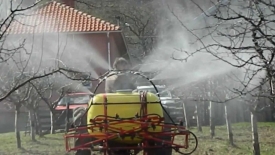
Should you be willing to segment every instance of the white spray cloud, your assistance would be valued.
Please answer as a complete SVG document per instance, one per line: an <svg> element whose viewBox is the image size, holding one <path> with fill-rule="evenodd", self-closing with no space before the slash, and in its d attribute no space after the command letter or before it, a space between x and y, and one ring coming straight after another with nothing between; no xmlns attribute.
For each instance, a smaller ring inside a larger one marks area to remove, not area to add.
<svg viewBox="0 0 275 155"><path fill-rule="evenodd" d="M217 43L217 41L212 39L211 36L206 37L202 40L203 44L191 33L183 27L186 26L190 31L192 29L205 27L205 21L201 20L191 23L186 23L182 20L183 16L180 14L175 13L176 16L180 18L183 23L175 22L179 20L172 14L166 16L170 16L173 22L173 28L167 29L167 24L163 31L167 32L167 36L171 36L167 40L161 41L156 45L155 50L145 61L144 65L140 69L140 71L151 71L160 70L160 73L153 78L155 80L164 80L168 79L171 81L173 81L170 87L172 89L186 85L197 81L202 81L209 77L213 76L212 77L228 73L236 68L206 52L201 52L193 55L189 57L187 61L181 61L174 60L174 58L179 59L184 58L188 55L185 53L191 53L201 48L205 48L203 45L209 46L208 45ZM212 50L218 54L223 58L229 62L234 64L238 64L238 61L234 57L230 57L226 50L210 48L207 49ZM214 31L204 29L196 31L196 35L200 34L201 36ZM238 55L244 59L248 59L251 55L251 54L242 53ZM232 43L231 41L227 40L217 40L224 45L228 45ZM214 19L209 20L207 17L207 23L213 25L217 23L218 21ZM250 44L251 42L247 40L246 44ZM244 74L239 75L241 79ZM242 68L243 73L246 68ZM196 44L190 44L194 42L195 40ZM257 80L253 82L257 82Z"/></svg>
<svg viewBox="0 0 275 155"><path fill-rule="evenodd" d="M42 73L50 69L58 67L67 67L75 69L82 72L87 72L91 73L92 78L98 78L99 75L96 73L95 69L99 68L108 69L108 63L100 56L99 51L96 50L87 39L83 38L80 33L76 34L56 33L47 33L49 27L54 27L59 31L59 26L61 21L50 20L43 16L39 14L34 14L28 11L22 12L23 16L17 16L16 19L22 22L20 23L30 29L35 28L35 34L12 35L8 35L3 47L10 49L13 47L19 47L20 44L24 43L24 46L14 53L13 57L7 63L8 68L14 72L19 72L23 70L23 68L25 72L37 72ZM76 84L72 87L81 87L81 82L73 81L61 76L56 76L54 80L56 84L63 85L70 83ZM21 20L29 16L35 16L35 23ZM2 71L7 69L7 67L1 69ZM39 31L41 33L36 33Z"/></svg>

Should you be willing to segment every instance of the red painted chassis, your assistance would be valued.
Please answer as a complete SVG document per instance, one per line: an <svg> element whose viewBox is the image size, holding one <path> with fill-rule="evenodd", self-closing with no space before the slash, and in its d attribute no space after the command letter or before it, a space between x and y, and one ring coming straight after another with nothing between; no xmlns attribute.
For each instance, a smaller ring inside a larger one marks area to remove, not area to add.
<svg viewBox="0 0 275 155"><path fill-rule="evenodd" d="M177 152L181 154L190 154L196 150L197 144L197 138L193 133L189 131L183 126L166 124L163 117L159 117L158 115L150 114L151 115L144 116L140 118L135 117L126 119L121 119L117 117L108 117L107 120L105 115L99 116L92 120L90 120L91 124L88 125L70 129L68 133L65 136L66 149L68 152L72 151L81 150L102 151L106 155L107 155L108 150L142 150L149 149L172 148ZM123 145L119 147L109 147L107 143L113 140L113 139L118 138L123 140L126 137L138 138L136 137L142 138L142 142L138 145L134 146L127 146ZM187 149L189 146L189 136L193 135L196 141L196 146L191 152L187 153L180 151L180 149ZM123 123L130 123L138 127L128 130L124 130L121 128L117 128L113 126ZM79 139L79 141L87 139L93 139L88 142L81 143L81 145L75 146L70 146L69 141L72 139ZM175 143L175 137L180 135L184 137L184 144L180 145ZM96 129L94 128L101 128L100 133L92 134L85 132L89 129L93 131ZM163 132L151 132L147 129L153 129L157 127L161 127ZM163 144L161 145L153 146L148 143L149 141L159 143ZM159 137L167 136L171 137L171 140L164 140ZM98 144L102 145L100 148L92 147ZM146 151L144 151L143 155L146 155Z"/></svg>

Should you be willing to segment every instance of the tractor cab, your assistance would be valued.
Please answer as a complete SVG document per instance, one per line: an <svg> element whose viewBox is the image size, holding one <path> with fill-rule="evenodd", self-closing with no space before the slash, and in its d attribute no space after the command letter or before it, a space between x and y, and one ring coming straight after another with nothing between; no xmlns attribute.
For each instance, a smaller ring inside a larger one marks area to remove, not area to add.
<svg viewBox="0 0 275 155"><path fill-rule="evenodd" d="M66 108L67 103L69 104L69 108L70 110L74 109L78 107L87 107L88 103L92 97L92 93L70 93L68 94L67 94L59 101L55 110L66 110L67 106Z"/></svg>
<svg viewBox="0 0 275 155"><path fill-rule="evenodd" d="M87 93L79 92L77 93L69 93L64 96L58 103L55 109L55 113L57 116L56 124L57 128L64 129L66 124L66 118L68 117L69 122L71 122L73 117L73 111L77 108L81 108L81 107L85 108L89 106L88 105L89 102L92 97L92 93ZM68 110L67 109L67 103L68 105ZM67 110L68 112L67 114Z"/></svg>
<svg viewBox="0 0 275 155"><path fill-rule="evenodd" d="M158 90L160 97L161 101L163 99L169 99L173 98L172 93L168 90L167 90L165 85L156 85L156 87ZM157 93L154 87L152 86L138 86L137 89L139 91L143 90L144 91L150 92L155 94Z"/></svg>

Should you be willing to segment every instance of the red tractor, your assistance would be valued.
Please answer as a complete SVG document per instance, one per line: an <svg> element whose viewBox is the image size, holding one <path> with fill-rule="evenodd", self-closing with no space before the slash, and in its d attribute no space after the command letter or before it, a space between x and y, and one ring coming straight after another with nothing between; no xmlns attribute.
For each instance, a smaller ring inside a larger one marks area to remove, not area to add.
<svg viewBox="0 0 275 155"><path fill-rule="evenodd" d="M73 110L73 123L70 130L64 135L66 151L69 152L74 151L76 155L90 155L96 152L100 152L105 155L138 155L139 153L143 153L143 155L172 155L172 151L182 154L191 154L196 150L198 143L197 137L183 126L183 122L176 124L163 106L157 87L150 79L138 72L129 71L125 71L125 74L133 74L145 78L152 84L155 89L155 94L144 90L138 92L126 89L124 90L118 90L114 93L96 93L97 90L100 84L110 76L121 73L121 72L110 74L102 79L95 88L94 93L89 102L87 107L78 107Z"/></svg>
<svg viewBox="0 0 275 155"><path fill-rule="evenodd" d="M57 105L58 106L54 109L57 110L66 110L66 104L69 103L69 109L72 110L78 107L87 107L89 101L90 101L92 94L93 93L87 93L79 92L77 93L70 93L64 96Z"/></svg>
<svg viewBox="0 0 275 155"><path fill-rule="evenodd" d="M92 93L76 92L78 93L71 93L67 94L60 100L55 109L55 113L58 115L59 115L57 123L60 126L66 125L65 124L73 121L75 111L74 113L74 111L80 108L87 108L89 102L92 96Z"/></svg>

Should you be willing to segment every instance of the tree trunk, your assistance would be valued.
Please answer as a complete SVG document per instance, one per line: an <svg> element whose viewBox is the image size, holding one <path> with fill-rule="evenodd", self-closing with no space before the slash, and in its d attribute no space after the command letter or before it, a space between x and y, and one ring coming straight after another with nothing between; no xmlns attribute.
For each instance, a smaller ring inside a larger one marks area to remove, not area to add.
<svg viewBox="0 0 275 155"><path fill-rule="evenodd" d="M183 109L185 121L185 126L187 130L189 128L189 124L187 115L186 111L185 100L183 103Z"/></svg>
<svg viewBox="0 0 275 155"><path fill-rule="evenodd" d="M55 114L51 109L50 113L51 119L51 129L50 133L53 134L55 134Z"/></svg>
<svg viewBox="0 0 275 155"><path fill-rule="evenodd" d="M233 134L231 125L231 121L228 113L228 105L226 102L224 106L225 110L225 116L227 129L228 135L229 144L232 146L234 145L233 138Z"/></svg>
<svg viewBox="0 0 275 155"><path fill-rule="evenodd" d="M18 128L19 117L20 113L20 109L18 108L16 108L15 113L15 133L17 145L17 148L21 148L21 143L20 132Z"/></svg>
<svg viewBox="0 0 275 155"><path fill-rule="evenodd" d="M201 116L201 109L199 105L198 106L198 102L196 102L196 114L197 124L197 128L198 132L202 132L201 119L200 114Z"/></svg>
<svg viewBox="0 0 275 155"><path fill-rule="evenodd" d="M67 133L69 129L69 102L67 102L66 105L66 114L65 127L65 132Z"/></svg>
<svg viewBox="0 0 275 155"><path fill-rule="evenodd" d="M260 155L260 148L259 141L258 132L257 121L257 117L255 113L251 112L251 121L252 133L252 137L253 151L253 155Z"/></svg>
<svg viewBox="0 0 275 155"><path fill-rule="evenodd" d="M239 100L236 101L240 104L238 104L238 109L237 107L239 118L238 116L239 120L238 118L237 122L245 122L245 118L244 120L245 116L244 118L245 114L244 112L245 110L244 106L241 102L241 105Z"/></svg>
<svg viewBox="0 0 275 155"><path fill-rule="evenodd" d="M212 139L215 135L215 125L214 118L215 120L214 115L214 107L213 102L210 101L209 108L210 114L209 112L210 116L210 135Z"/></svg>
<svg viewBox="0 0 275 155"><path fill-rule="evenodd" d="M29 111L29 118L30 124L29 122L30 126L30 131L31 139L32 141L36 141L35 138L35 130L36 132L35 127L35 123L34 114L34 110L32 107Z"/></svg>
<svg viewBox="0 0 275 155"><path fill-rule="evenodd" d="M35 130L35 134L38 135L39 135L39 131L37 119L37 114L36 113L38 112L34 111L34 120Z"/></svg>
<svg viewBox="0 0 275 155"><path fill-rule="evenodd" d="M40 136L41 137L42 136L42 132L41 127L40 118L38 114L38 112L36 109L34 113L35 115L34 114L35 119L35 123L36 127L35 125L36 129L36 134Z"/></svg>
<svg viewBox="0 0 275 155"><path fill-rule="evenodd" d="M203 110L203 115L204 125L207 126L208 126L210 121L209 118L209 102L204 101L203 104L204 105Z"/></svg>

